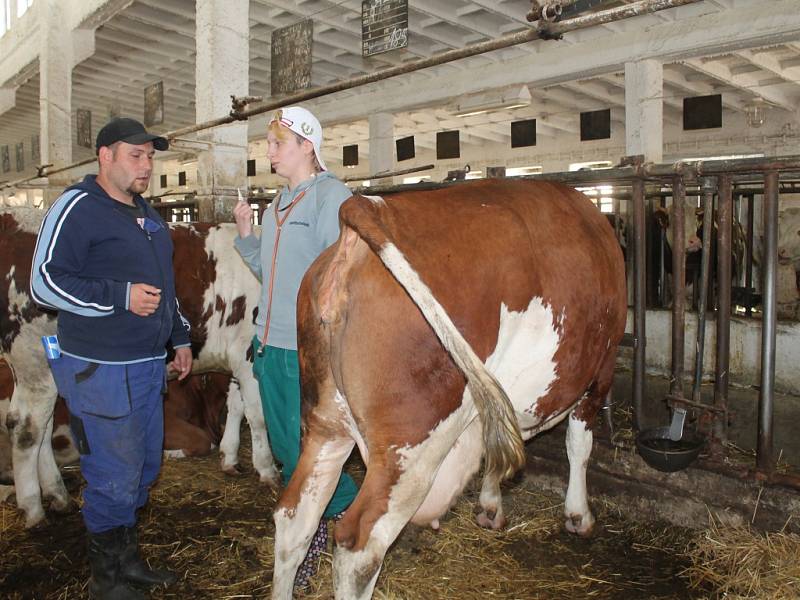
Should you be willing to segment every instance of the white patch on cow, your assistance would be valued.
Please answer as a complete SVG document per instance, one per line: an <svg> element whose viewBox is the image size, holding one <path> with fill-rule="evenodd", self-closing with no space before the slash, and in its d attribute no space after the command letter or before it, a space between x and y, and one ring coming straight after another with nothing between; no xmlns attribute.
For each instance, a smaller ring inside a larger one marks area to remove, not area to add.
<svg viewBox="0 0 800 600"><path fill-rule="evenodd" d="M356 443L358 447L364 463L368 465L369 459L369 452L363 437L356 424L349 405L344 395L338 389L334 398L334 403L338 410L339 414L339 418L335 423L344 425L348 433Z"/></svg>
<svg viewBox="0 0 800 600"><path fill-rule="evenodd" d="M552 308L544 304L541 298L534 297L525 310L518 312L509 310L505 304L501 305L499 330L495 349L486 361L486 366L495 376L504 388L517 412L533 416L538 400L545 396L557 377L554 357L560 342L558 330L563 328L564 316L562 312L555 321ZM526 419L525 426L530 427L530 422Z"/></svg>
<svg viewBox="0 0 800 600"><path fill-rule="evenodd" d="M551 428L567 416L568 411L542 418L535 414L536 403L546 395L557 377L554 357L560 342L559 332L563 323L563 312L554 326L553 310L538 298L533 298L524 311L509 311L505 304L501 305L500 324L495 349L487 359L486 366L505 389L514 407L523 437L528 439L542 430ZM474 420L457 439L444 460L423 504L412 520L416 523L428 523L442 516L458 498L466 485L479 468L483 447L480 421ZM471 404L465 395L461 406Z"/></svg>
<svg viewBox="0 0 800 600"><path fill-rule="evenodd" d="M363 196L363 197L371 201L373 204L378 205L385 205L385 201L383 197L379 196L365 196L367 195Z"/></svg>
<svg viewBox="0 0 800 600"><path fill-rule="evenodd" d="M165 459L181 459L187 457L182 449L172 450L166 449L162 452Z"/></svg>
<svg viewBox="0 0 800 600"><path fill-rule="evenodd" d="M46 211L39 209L34 209L21 207L4 208L2 212L10 214L13 216L20 230L30 233L37 234L40 228L45 215Z"/></svg>

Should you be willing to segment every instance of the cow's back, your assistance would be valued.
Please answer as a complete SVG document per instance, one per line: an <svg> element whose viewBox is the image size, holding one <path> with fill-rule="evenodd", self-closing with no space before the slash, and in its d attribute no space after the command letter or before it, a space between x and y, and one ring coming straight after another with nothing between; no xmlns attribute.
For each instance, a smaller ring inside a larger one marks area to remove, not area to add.
<svg viewBox="0 0 800 600"><path fill-rule="evenodd" d="M600 321L613 329L617 341L622 336L626 315L624 260L613 231L607 221L586 196L565 185L544 181L485 180L437 190L399 193L386 197L380 208L382 225L456 323L474 322L476 317L488 312L499 317L502 303L510 311L525 311L534 296L553 309L553 316L563 326L571 326L571 334L584 335ZM497 340L471 339L467 336L481 358L485 358Z"/></svg>

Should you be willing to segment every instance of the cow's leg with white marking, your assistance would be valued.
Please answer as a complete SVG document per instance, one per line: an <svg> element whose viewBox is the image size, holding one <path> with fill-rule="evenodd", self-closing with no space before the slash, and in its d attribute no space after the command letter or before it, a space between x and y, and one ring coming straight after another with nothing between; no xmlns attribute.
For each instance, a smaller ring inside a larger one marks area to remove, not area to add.
<svg viewBox="0 0 800 600"><path fill-rule="evenodd" d="M252 373L252 364L244 360L242 369L234 370L233 374L238 382L238 386L232 381L229 390L229 402L232 395L239 398L238 402L241 406L249 425L251 436L253 465L260 477L260 481L278 489L280 485L280 477L268 442L266 426L257 382ZM228 424L226 423L225 436L228 432ZM238 447L238 426L237 429L237 449ZM235 459L236 451L231 454Z"/></svg>
<svg viewBox="0 0 800 600"><path fill-rule="evenodd" d="M585 395L570 413L566 438L567 455L570 467L569 478L564 510L566 518L566 530L585 537L591 535L595 520L589 506L586 482L586 472L593 441L592 427L611 387L615 363L615 353L610 353L604 360L595 381Z"/></svg>
<svg viewBox="0 0 800 600"><path fill-rule="evenodd" d="M14 389L6 422L12 447L13 466L17 503L18 507L26 514L26 527L34 527L45 519L41 496L42 491L53 499L53 507L63 510L69 506L71 501L56 466L49 437L45 445L45 436L48 431L48 423L52 424L52 418L56 397L55 386L30 388L20 383ZM43 473L49 477L43 484L47 486L42 490L39 480L41 463ZM49 456L39 457L41 453Z"/></svg>
<svg viewBox="0 0 800 600"><path fill-rule="evenodd" d="M297 466L274 511L274 519L276 527L274 555L275 559L273 575L273 599L291 599L295 575L308 550L323 513L336 488L343 466L355 445L351 437L341 433L331 437L330 432L311 426L304 436L302 452Z"/></svg>
<svg viewBox="0 0 800 600"><path fill-rule="evenodd" d="M49 509L59 512L67 512L72 508L72 502L66 491L55 457L52 446L52 442L54 422L54 416L51 414L46 426L43 437L42 445L38 454L38 475L42 491L42 497L50 499Z"/></svg>
<svg viewBox="0 0 800 600"><path fill-rule="evenodd" d="M240 435L241 423L244 413L244 406L239 387L231 380L226 401L227 411L223 435L219 444L221 469L226 474L235 476L240 474L238 467L238 450L240 443Z"/></svg>
<svg viewBox="0 0 800 600"><path fill-rule="evenodd" d="M371 598L386 552L409 521L430 524L434 521L427 509L423 515L418 513L424 502L430 508L434 499L428 497L434 478L438 477L441 464L464 428L464 417L471 409L462 407L449 417L423 442L412 448L390 444L385 456L370 455L365 479L358 496L336 527L333 568L335 597L340 600L366 600ZM438 519L449 507L450 501L447 497L436 513Z"/></svg>

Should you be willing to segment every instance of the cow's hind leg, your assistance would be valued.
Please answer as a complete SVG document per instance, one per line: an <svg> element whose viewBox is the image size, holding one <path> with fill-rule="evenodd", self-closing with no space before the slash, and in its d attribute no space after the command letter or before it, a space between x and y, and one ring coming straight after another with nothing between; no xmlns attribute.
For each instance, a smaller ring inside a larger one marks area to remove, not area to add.
<svg viewBox="0 0 800 600"><path fill-rule="evenodd" d="M222 437L219 445L221 470L226 474L236 476L241 474L238 468L238 452L240 441L241 424L244 414L244 408L243 399L237 387L234 391L235 382L231 380L226 403L227 410L226 415L226 420Z"/></svg>
<svg viewBox="0 0 800 600"><path fill-rule="evenodd" d="M6 421L12 447L12 456L17 505L26 514L26 527L34 527L45 519L42 503L42 489L39 478L42 473L47 476L45 494L52 498L55 508L66 509L71 501L55 464L50 440L45 444L45 435L52 427L51 423L56 396L55 390L29 389L17 384L14 391ZM40 452L48 455L40 458Z"/></svg>
<svg viewBox="0 0 800 600"><path fill-rule="evenodd" d="M72 502L66 490L56 461L51 442L53 432L54 418L52 413L44 430L42 445L38 454L38 475L42 490L42 496L50 500L49 508L57 512L68 512L72 507Z"/></svg>
<svg viewBox="0 0 800 600"><path fill-rule="evenodd" d="M591 535L595 521L589 506L586 482L586 472L593 441L592 427L612 385L615 362L615 353L610 353L605 359L594 383L570 413L566 438L566 447L570 470L564 512L566 519L566 530L585 537Z"/></svg>
<svg viewBox="0 0 800 600"><path fill-rule="evenodd" d="M286 600L291 598L296 573L307 552L324 511L336 488L343 466L355 444L349 436L341 435L332 437L326 432L310 429L303 438L302 450L297 466L274 511L274 518L276 529L275 538L273 582L272 598Z"/></svg>
<svg viewBox="0 0 800 600"><path fill-rule="evenodd" d="M395 462L391 458L378 460L371 456L367 469L367 474L358 496L336 527L333 567L335 598L339 600L368 600L372 595L387 550L420 507L428 494L432 476L443 457L429 453L421 460L407 462L406 470L398 473L397 467L390 466Z"/></svg>

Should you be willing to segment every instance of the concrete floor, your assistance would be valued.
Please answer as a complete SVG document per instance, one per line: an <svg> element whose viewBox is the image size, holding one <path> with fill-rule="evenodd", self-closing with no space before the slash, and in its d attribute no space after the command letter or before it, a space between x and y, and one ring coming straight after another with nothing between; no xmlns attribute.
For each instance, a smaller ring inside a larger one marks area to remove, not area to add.
<svg viewBox="0 0 800 600"><path fill-rule="evenodd" d="M728 433L728 440L743 449L754 452L757 445L759 391L753 387L730 386L729 391L729 408L731 415ZM780 461L788 463L796 467L800 466L800 436L795 429L800 421L800 397L776 393L774 400L774 417L773 428L775 457L780 456ZM660 375L647 375L646 380L645 402L643 413L643 428L670 425L671 415L664 398L669 390L669 381ZM630 405L632 394L632 372L620 369L615 376L613 400L617 404ZM701 386L702 402L713 403L713 383L709 382ZM687 381L684 385L684 395L691 395L691 382Z"/></svg>

